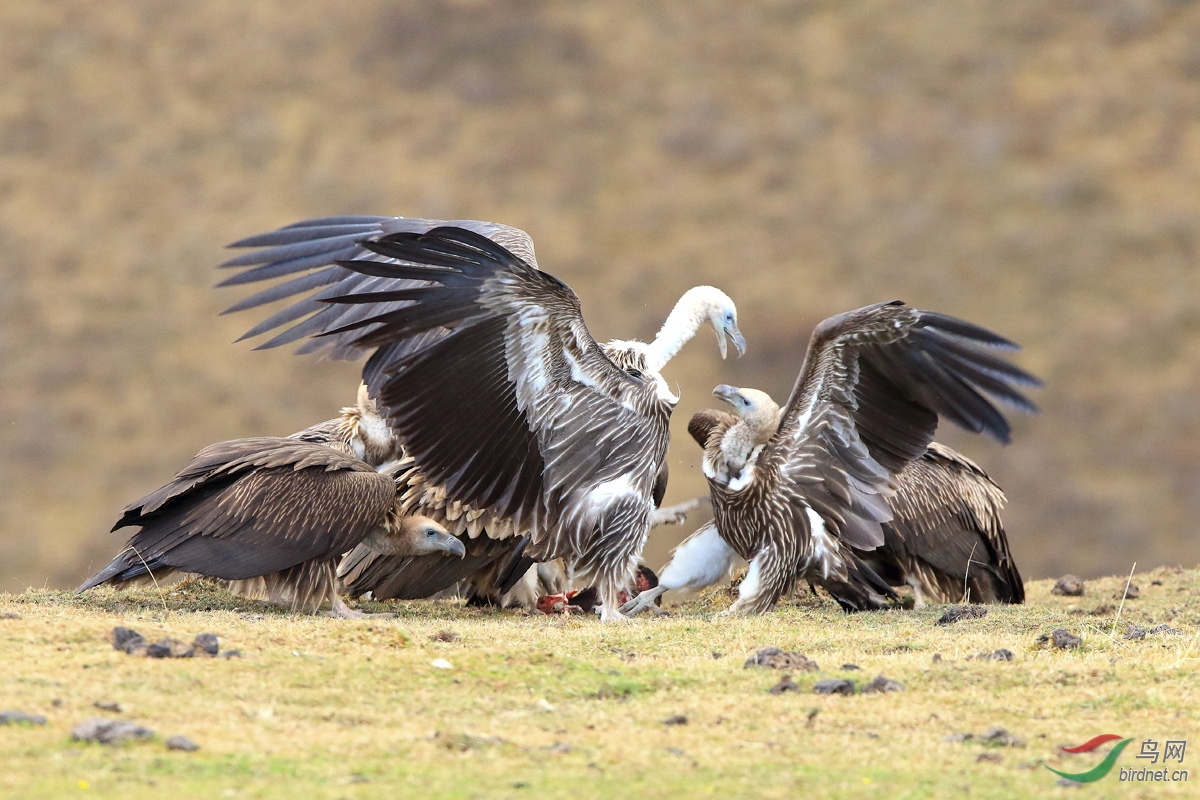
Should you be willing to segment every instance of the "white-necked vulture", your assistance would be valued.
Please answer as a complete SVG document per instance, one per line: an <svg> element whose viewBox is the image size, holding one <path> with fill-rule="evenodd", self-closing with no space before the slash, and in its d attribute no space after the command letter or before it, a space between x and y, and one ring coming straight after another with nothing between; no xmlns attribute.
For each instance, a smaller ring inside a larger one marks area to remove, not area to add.
<svg viewBox="0 0 1200 800"><path fill-rule="evenodd" d="M856 553L873 551L885 544L883 525L897 517L891 505L906 466L927 452L941 415L971 431L986 433L1007 444L1011 426L988 397L1027 411L1037 410L1014 386L1039 384L1035 378L991 351L1016 348L1016 344L970 323L892 301L828 318L814 330L804 365L783 411L765 393L722 385L713 392L733 408L733 418L719 420L708 433L702 467L709 483L719 544L705 529L694 535L693 548L710 560L724 545L751 564L731 612L766 612L801 579L824 586L847 611L886 607L894 592ZM663 583L673 576L664 568Z"/></svg>
<svg viewBox="0 0 1200 800"><path fill-rule="evenodd" d="M302 351L327 349L334 357L374 349L362 375L381 411L430 487L474 515L490 536L529 535L528 553L537 560L564 559L576 583L594 582L600 587L604 620L619 618L617 594L630 580L651 523L653 489L666 454L669 416L677 400L658 371L704 322L714 325L723 354L728 336L741 353L744 347L733 306L724 294L705 286L688 292L652 344L613 343L636 354L637 366L621 367L594 341L582 318L578 297L565 284L537 268L529 236L513 228L474 221L439 222L393 218L344 217L310 221L238 242L235 246L265 248L227 262L227 266L253 266L225 283L244 283L298 273L299 277L266 289L232 308L246 308L325 286L252 329L247 336L292 325L262 346L270 347L313 335Z"/></svg>
<svg viewBox="0 0 1200 800"><path fill-rule="evenodd" d="M360 543L388 554L464 554L463 544L432 519L399 511L396 479L390 467L381 473L351 451L363 449L364 439L350 437L359 420L345 408L341 417L286 438L258 437L222 442L205 448L168 484L128 506L113 528L140 527L110 564L78 587L81 592L103 583L120 584L152 576L157 579L177 570L230 581L234 591L262 591L272 600L306 612L314 611L327 596L335 616L361 616L344 605L336 591L335 566L337 559Z"/></svg>

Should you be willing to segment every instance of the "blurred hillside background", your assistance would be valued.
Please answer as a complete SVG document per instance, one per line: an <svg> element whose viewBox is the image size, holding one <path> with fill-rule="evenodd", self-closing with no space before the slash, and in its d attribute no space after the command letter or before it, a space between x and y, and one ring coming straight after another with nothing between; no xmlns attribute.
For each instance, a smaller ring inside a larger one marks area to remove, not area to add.
<svg viewBox="0 0 1200 800"><path fill-rule="evenodd" d="M1019 363L1046 379L1040 418L1018 418L1011 448L944 429L938 437L980 462L1007 490L1010 542L1027 579L1072 572L1086 576L1200 561L1200 5L1176 0L929 2L456 2L57 2L0 3L0 546L0 590L74 586L121 547L126 533L107 533L124 504L165 482L204 444L245 435L284 435L331 416L354 398L358 366L229 344L262 314L216 315L247 292L211 289L225 242L309 217L353 212L498 220L531 232L542 265L576 289L596 338L651 338L680 292L710 282L734 296L750 352L723 364L706 330L665 371L683 391L671 454L671 502L705 492L685 422L718 382L753 386L787 397L812 327L827 315L889 298L966 317L1022 342ZM655 531L646 559L656 567L689 527Z"/></svg>

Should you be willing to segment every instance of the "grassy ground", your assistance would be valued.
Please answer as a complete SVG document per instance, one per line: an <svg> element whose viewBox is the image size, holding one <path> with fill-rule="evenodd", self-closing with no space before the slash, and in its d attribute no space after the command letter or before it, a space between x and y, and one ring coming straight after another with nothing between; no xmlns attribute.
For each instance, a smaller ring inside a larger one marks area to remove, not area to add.
<svg viewBox="0 0 1200 800"><path fill-rule="evenodd" d="M553 618L425 603L394 604L397 619L348 621L293 616L232 597L202 582L118 594L103 590L81 598L45 590L0 596L0 708L45 715L46 726L0 726L0 795L7 797L405 797L739 797L1029 797L1071 795L1042 764L1077 773L1099 762L1097 753L1067 756L1056 749L1107 732L1135 738L1117 766L1147 766L1135 757L1142 739L1189 739L1184 765L1200 783L1200 694L1194 679L1200 662L1200 572L1165 569L1134 576L1142 595L1117 610L1123 577L1091 581L1083 598L1052 597L1049 582L1031 583L1026 607L990 608L986 617L938 627L941 608L844 616L832 602L806 598L754 619L714 617L729 600L721 591L702 597L667 617L604 627L592 618ZM109 632L116 624L134 627L151 640L213 632L242 658L155 660L126 655L109 646ZM71 742L72 726L96 716L118 717L156 730L156 739L117 747ZM798 692L770 694L782 672L742 666L748 656L767 644L804 653L819 663L820 671L793 674ZM902 693L818 697L811 688L820 678L849 677L862 683L881 673L904 684ZM1115 772L1082 790L1095 797L1173 797L1188 794L1187 785L1120 783ZM1017 747L946 741L953 733L980 733L995 725L1021 740ZM1078 650L1046 650L1035 639L1061 626L1083 637ZM1167 622L1184 634L1125 640L1127 621L1146 627ZM180 733L202 746L194 753L169 751L163 740ZM1000 648L1014 652L1011 662L967 659ZM120 713L96 710L95 702L119 702ZM663 724L674 715L686 715L686 724Z"/></svg>

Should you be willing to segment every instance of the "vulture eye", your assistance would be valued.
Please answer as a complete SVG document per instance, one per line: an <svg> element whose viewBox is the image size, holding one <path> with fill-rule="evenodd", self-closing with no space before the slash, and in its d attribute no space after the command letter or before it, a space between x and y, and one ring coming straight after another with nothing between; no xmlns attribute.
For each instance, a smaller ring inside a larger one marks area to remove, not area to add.
<svg viewBox="0 0 1200 800"><path fill-rule="evenodd" d="M427 528L425 533L426 533L427 538L434 538L438 536L438 531L432 528Z"/></svg>

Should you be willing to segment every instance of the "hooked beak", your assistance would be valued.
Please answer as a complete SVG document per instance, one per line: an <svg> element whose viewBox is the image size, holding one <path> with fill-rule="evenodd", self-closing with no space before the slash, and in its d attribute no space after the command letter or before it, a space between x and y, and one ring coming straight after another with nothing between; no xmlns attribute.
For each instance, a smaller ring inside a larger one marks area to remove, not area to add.
<svg viewBox="0 0 1200 800"><path fill-rule="evenodd" d="M721 384L714 388L713 395L728 403L732 403L734 397L738 392L740 388L724 384Z"/></svg>
<svg viewBox="0 0 1200 800"><path fill-rule="evenodd" d="M465 557L466 553L465 544L459 539L449 534L446 534L446 540L444 547L447 555L456 555L461 559Z"/></svg>
<svg viewBox="0 0 1200 800"><path fill-rule="evenodd" d="M727 347L726 336L731 340L737 352L739 357L744 356L746 349L746 342L744 337L736 325L732 324L720 328L717 332L718 345L720 354L723 360L727 357Z"/></svg>

